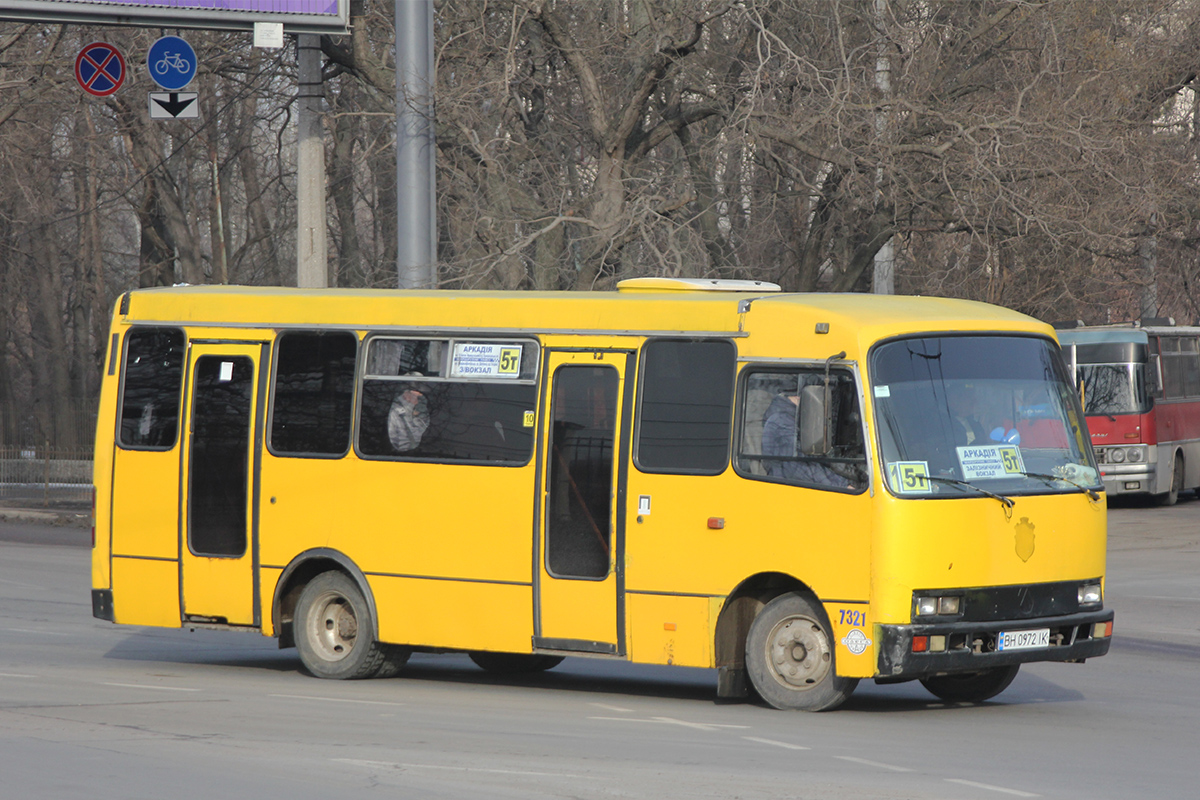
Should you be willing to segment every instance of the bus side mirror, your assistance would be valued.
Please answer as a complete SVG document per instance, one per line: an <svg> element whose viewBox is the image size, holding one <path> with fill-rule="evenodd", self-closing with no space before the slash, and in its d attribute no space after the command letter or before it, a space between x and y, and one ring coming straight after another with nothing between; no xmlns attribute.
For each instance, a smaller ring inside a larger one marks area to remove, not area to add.
<svg viewBox="0 0 1200 800"><path fill-rule="evenodd" d="M825 403L825 387L818 385L807 385L802 388L799 401L799 447L802 455L822 455L828 452L827 431L827 417Z"/></svg>

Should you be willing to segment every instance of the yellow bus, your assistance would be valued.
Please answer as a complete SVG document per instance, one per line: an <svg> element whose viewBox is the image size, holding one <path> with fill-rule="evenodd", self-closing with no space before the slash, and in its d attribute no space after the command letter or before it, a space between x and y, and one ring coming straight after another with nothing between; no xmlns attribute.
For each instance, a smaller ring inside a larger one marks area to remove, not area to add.
<svg viewBox="0 0 1200 800"><path fill-rule="evenodd" d="M1025 661L1082 661L1108 652L1114 614L1103 603L1106 504L1081 411L1050 326L1002 308L951 299L788 293L759 282L645 278L622 281L614 292L556 293L185 287L133 291L119 298L108 343L95 454L94 616L120 624L255 631L296 649L305 671L328 679L393 675L414 651L464 651L484 669L503 672L547 670L570 655L717 669L720 697L756 695L777 708L820 710L839 706L862 678L884 683L917 679L944 700L980 702L1005 689Z"/></svg>

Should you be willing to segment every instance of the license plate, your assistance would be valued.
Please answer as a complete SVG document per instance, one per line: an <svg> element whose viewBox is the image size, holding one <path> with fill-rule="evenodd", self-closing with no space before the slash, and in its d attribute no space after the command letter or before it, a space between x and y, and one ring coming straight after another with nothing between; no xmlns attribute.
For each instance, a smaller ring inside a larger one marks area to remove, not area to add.
<svg viewBox="0 0 1200 800"><path fill-rule="evenodd" d="M1028 630L1001 632L998 637L998 650L1005 651L1049 647L1049 629L1037 629L1035 630Z"/></svg>

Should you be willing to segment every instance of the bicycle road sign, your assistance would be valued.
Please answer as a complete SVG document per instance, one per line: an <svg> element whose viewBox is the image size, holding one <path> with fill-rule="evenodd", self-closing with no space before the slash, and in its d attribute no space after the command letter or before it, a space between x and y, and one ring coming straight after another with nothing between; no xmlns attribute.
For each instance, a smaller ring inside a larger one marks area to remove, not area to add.
<svg viewBox="0 0 1200 800"><path fill-rule="evenodd" d="M77 56L75 64L75 76L80 86L88 93L100 97L106 97L117 91L124 81L127 74L125 61L119 50L113 45L102 42L94 42L83 47Z"/></svg>
<svg viewBox="0 0 1200 800"><path fill-rule="evenodd" d="M151 46L147 58L147 65L151 78L161 87L169 91L177 91L188 85L195 76L197 68L197 58L194 50L185 40L177 36L169 35L160 38Z"/></svg>

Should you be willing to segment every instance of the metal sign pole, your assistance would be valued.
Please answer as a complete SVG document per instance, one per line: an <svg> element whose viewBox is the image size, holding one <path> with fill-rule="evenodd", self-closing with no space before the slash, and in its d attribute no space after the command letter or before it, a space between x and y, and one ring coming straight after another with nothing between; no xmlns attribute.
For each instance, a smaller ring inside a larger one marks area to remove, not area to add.
<svg viewBox="0 0 1200 800"><path fill-rule="evenodd" d="M397 0L395 14L397 118L397 178L398 240L397 263L399 288L431 288L436 285L436 255L435 142L433 118L433 4L431 0Z"/></svg>

